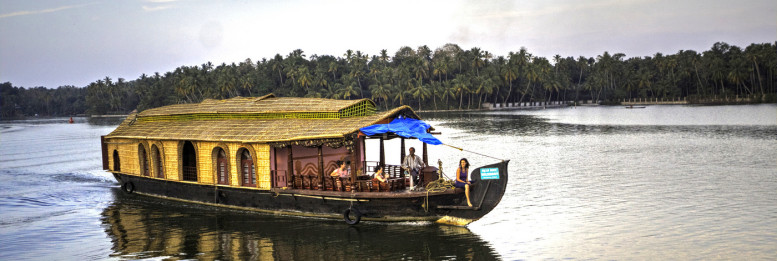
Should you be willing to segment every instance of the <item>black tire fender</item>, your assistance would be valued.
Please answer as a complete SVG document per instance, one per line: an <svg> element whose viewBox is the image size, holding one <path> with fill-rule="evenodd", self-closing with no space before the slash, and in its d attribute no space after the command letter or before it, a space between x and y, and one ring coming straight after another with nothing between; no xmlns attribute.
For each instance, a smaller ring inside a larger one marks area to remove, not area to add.
<svg viewBox="0 0 777 261"><path fill-rule="evenodd" d="M343 218L346 223L350 225L356 225L360 222L362 215L357 209L353 208L349 208L345 210L343 214ZM353 219L350 218L350 215L353 211L355 218Z"/></svg>
<svg viewBox="0 0 777 261"><path fill-rule="evenodd" d="M121 187L122 191L128 194L132 194L133 193L135 188L134 183L130 182L126 182L121 185Z"/></svg>

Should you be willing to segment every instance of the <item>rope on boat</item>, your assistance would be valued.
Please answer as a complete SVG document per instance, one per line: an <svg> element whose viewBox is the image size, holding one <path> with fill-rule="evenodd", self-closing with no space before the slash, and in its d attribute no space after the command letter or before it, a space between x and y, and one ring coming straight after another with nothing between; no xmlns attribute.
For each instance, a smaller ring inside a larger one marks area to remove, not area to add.
<svg viewBox="0 0 777 261"><path fill-rule="evenodd" d="M429 193L443 192L448 189L453 188L454 181L449 179L442 173L440 173L444 175L441 175L437 180L433 181L426 185L426 194L425 201L423 205L425 212L429 213L428 212L429 204ZM445 176L445 178L442 177Z"/></svg>
<svg viewBox="0 0 777 261"><path fill-rule="evenodd" d="M442 144L449 147L460 150L460 151L464 151L475 154L482 156L491 158L496 159L500 161L504 161L504 159L502 159L495 157L487 155L473 151L463 149L463 148L456 147L448 144Z"/></svg>

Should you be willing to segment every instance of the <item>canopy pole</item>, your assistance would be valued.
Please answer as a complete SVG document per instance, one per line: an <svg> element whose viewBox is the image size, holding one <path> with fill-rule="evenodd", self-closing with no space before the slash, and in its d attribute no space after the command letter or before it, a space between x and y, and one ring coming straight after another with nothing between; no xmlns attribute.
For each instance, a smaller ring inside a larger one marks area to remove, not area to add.
<svg viewBox="0 0 777 261"><path fill-rule="evenodd" d="M400 161L400 165L402 164L406 156L405 151L405 138L403 137L401 137L401 150L400 157L401 155Z"/></svg>
<svg viewBox="0 0 777 261"><path fill-rule="evenodd" d="M425 166L429 166L428 161L427 144L424 142L422 142L422 154L423 162Z"/></svg>
<svg viewBox="0 0 777 261"><path fill-rule="evenodd" d="M384 141L383 137L380 137L379 148L380 146L380 159L379 157L380 164L381 166L385 166L385 154Z"/></svg>
<svg viewBox="0 0 777 261"><path fill-rule="evenodd" d="M357 139L354 143L354 147L351 153L351 162L350 177L351 190L355 192L356 178L359 173L359 156L360 152L359 148L358 137L355 139Z"/></svg>

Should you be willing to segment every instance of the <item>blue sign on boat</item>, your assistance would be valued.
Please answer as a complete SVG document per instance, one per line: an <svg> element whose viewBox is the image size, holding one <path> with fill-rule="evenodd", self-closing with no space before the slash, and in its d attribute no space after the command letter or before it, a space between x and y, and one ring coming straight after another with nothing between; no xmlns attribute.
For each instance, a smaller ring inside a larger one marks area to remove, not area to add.
<svg viewBox="0 0 777 261"><path fill-rule="evenodd" d="M495 179L499 179L499 168L481 168L480 170L481 180Z"/></svg>

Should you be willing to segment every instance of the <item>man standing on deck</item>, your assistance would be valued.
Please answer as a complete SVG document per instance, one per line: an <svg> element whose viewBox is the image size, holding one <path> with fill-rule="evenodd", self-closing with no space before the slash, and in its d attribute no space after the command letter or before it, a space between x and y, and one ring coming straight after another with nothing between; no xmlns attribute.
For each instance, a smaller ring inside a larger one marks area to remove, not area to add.
<svg viewBox="0 0 777 261"><path fill-rule="evenodd" d="M418 183L418 175L421 168L425 167L425 165L420 157L414 154L415 150L412 146L409 150L409 154L404 159L401 166L402 168L410 173L412 177L412 186L416 186Z"/></svg>

